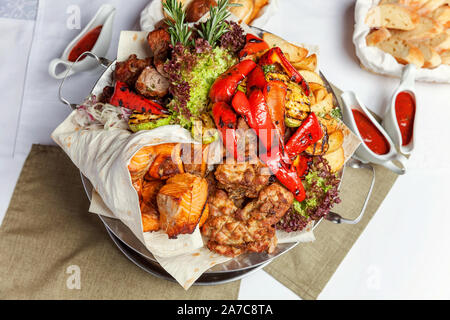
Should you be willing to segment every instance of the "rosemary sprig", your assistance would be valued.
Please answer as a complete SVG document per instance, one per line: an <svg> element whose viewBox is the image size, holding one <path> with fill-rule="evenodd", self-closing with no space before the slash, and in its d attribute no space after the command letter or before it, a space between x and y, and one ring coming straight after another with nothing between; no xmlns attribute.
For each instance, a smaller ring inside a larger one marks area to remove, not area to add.
<svg viewBox="0 0 450 320"><path fill-rule="evenodd" d="M169 26L168 31L171 36L171 42L174 47L178 42L186 46L192 42L190 39L192 34L192 31L185 22L185 13L182 7L182 3L177 0L168 0L163 3L163 8L165 12L166 12L170 19L166 19L166 22Z"/></svg>
<svg viewBox="0 0 450 320"><path fill-rule="evenodd" d="M203 39L207 40L212 47L214 47L216 43L221 37L224 34L229 30L228 24L224 21L231 15L227 9L230 7L241 6L241 4L231 3L230 5L229 0L219 0L216 7L210 6L210 16L208 20L200 26L198 33Z"/></svg>

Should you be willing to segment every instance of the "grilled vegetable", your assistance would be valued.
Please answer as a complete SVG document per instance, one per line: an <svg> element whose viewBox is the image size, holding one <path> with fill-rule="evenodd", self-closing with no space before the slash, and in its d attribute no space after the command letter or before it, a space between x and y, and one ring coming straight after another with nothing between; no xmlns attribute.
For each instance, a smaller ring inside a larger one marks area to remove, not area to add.
<svg viewBox="0 0 450 320"><path fill-rule="evenodd" d="M136 132L143 130L150 130L162 126L170 124L172 120L172 116L164 114L160 114L144 113L134 111L130 116L128 123L131 131Z"/></svg>
<svg viewBox="0 0 450 320"><path fill-rule="evenodd" d="M284 149L285 122L285 107L287 90L287 86L283 82L279 81L270 81L265 85L263 93L269 110L269 112L272 122L272 123L276 130L281 144Z"/></svg>
<svg viewBox="0 0 450 320"><path fill-rule="evenodd" d="M116 81L114 93L110 100L110 104L134 110L141 112L150 112L154 114L166 114L169 112L157 103L147 99L131 91L127 85L122 82Z"/></svg>
<svg viewBox="0 0 450 320"><path fill-rule="evenodd" d="M296 168L285 163L283 160L284 156L278 145L270 151L270 154L265 154L261 156L261 160L266 163L266 164L279 181L285 187L294 194L295 199L300 202L304 200L306 196L304 188L300 177L297 173Z"/></svg>
<svg viewBox="0 0 450 320"><path fill-rule="evenodd" d="M245 60L233 66L228 70L221 75L216 79L209 92L209 96L212 102L215 103L220 101L224 102L229 103L234 95L239 84L255 67L257 65L251 60Z"/></svg>
<svg viewBox="0 0 450 320"><path fill-rule="evenodd" d="M257 37L252 34L248 33L246 36L246 43L244 47L240 52L239 54L239 58L242 59L264 51L269 49L268 45L264 40Z"/></svg>
<svg viewBox="0 0 450 320"><path fill-rule="evenodd" d="M309 171L309 167L312 162L312 158L310 156L298 155L295 159L292 164L296 171L298 176L303 179Z"/></svg>
<svg viewBox="0 0 450 320"><path fill-rule="evenodd" d="M313 156L323 155L328 152L329 148L328 136L326 135L324 135L324 137L308 147L305 151L308 155Z"/></svg>
<svg viewBox="0 0 450 320"><path fill-rule="evenodd" d="M214 121L220 133L222 140L223 144L228 152L233 155L235 159L242 161L244 156L238 154L237 141L238 141L236 132L237 126L237 115L233 110L227 103L223 102L216 102L213 106L212 110L213 116Z"/></svg>
<svg viewBox="0 0 450 320"><path fill-rule="evenodd" d="M251 91L248 99L250 107L253 117L253 125L252 129L254 129L260 140L267 150L271 150L274 139L275 128L272 122L270 111L262 91L256 88Z"/></svg>
<svg viewBox="0 0 450 320"><path fill-rule="evenodd" d="M274 72L268 72L266 76L267 81L281 81L286 85L287 89L285 107L285 122L286 126L291 127L298 127L302 122L308 115L311 110L310 105L310 99L305 94L301 88L297 83L290 81L289 77L286 74Z"/></svg>
<svg viewBox="0 0 450 320"><path fill-rule="evenodd" d="M199 117L191 118L193 124L191 131L194 140L201 142L204 144L208 144L213 142L218 139L219 133L214 124L214 122L209 114L203 112Z"/></svg>
<svg viewBox="0 0 450 320"><path fill-rule="evenodd" d="M263 55L259 61L260 66L269 65L278 63L283 69L287 74L291 80L299 84L306 96L310 96L310 90L309 86L307 82L301 74L292 65L284 55L282 51L279 47L274 47L268 51Z"/></svg>
<svg viewBox="0 0 450 320"><path fill-rule="evenodd" d="M244 93L238 90L232 100L232 106L237 113L242 116L249 126L252 128L256 127L254 116L250 107L250 103L249 103L248 99Z"/></svg>
<svg viewBox="0 0 450 320"><path fill-rule="evenodd" d="M265 76L265 74L262 67L258 65L249 73L247 80L247 85L248 91L249 91L255 87L260 89L263 90L267 82Z"/></svg>
<svg viewBox="0 0 450 320"><path fill-rule="evenodd" d="M307 149L308 147L316 142L323 137L323 132L321 126L314 113L310 113L310 115L305 119L301 125L294 134L289 140L286 146L285 150L287 154L291 159Z"/></svg>

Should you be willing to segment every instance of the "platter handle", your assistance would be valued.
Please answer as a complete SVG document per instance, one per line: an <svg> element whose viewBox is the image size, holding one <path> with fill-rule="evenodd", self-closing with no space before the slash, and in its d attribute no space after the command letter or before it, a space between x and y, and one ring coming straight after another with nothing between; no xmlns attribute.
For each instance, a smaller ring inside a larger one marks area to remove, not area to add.
<svg viewBox="0 0 450 320"><path fill-rule="evenodd" d="M97 61L99 65L103 66L105 69L109 67L109 65L113 62L108 59L103 57L99 57L93 53L89 51L86 51L81 54L70 66L67 70L65 75L60 84L58 94L60 101L67 105L68 106L73 110L77 109L77 104L71 103L66 99L63 97L62 90L64 83L66 79L71 73L72 68L75 63L79 61L82 57L87 56L93 58Z"/></svg>
<svg viewBox="0 0 450 320"><path fill-rule="evenodd" d="M368 163L364 163L354 158L352 158L347 162L347 166L358 169L362 168L367 169L372 171L372 179L370 187L367 194L361 210L358 217L352 220L344 218L340 215L334 212L329 212L325 219L334 223L339 224L343 223L344 224L357 224L362 218L365 212L366 207L370 198L375 182L375 170L372 165Z"/></svg>

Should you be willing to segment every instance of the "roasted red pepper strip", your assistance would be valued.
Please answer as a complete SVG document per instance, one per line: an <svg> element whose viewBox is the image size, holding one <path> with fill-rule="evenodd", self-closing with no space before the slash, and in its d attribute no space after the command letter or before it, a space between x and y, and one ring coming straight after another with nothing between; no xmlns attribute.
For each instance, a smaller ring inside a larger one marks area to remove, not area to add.
<svg viewBox="0 0 450 320"><path fill-rule="evenodd" d="M305 150L309 146L313 144L322 138L323 132L320 124L314 112L311 112L308 116L303 122L288 142L285 147L285 151L291 159L298 155Z"/></svg>
<svg viewBox="0 0 450 320"><path fill-rule="evenodd" d="M221 101L223 102L230 103L233 96L234 95L239 84L254 68L257 65L251 60L245 60L237 64L232 67L216 79L209 92L209 96L212 102L213 103Z"/></svg>
<svg viewBox="0 0 450 320"><path fill-rule="evenodd" d="M249 102L246 95L241 91L237 91L232 100L232 106L237 113L242 116L247 123L251 128L255 128L256 124L254 120L254 115L252 114L252 110Z"/></svg>
<svg viewBox="0 0 450 320"><path fill-rule="evenodd" d="M287 90L287 86L283 82L279 81L268 81L265 86L263 92L264 97L268 107L269 112L273 125L275 128L279 137L280 144L284 150L285 121L285 106Z"/></svg>
<svg viewBox="0 0 450 320"><path fill-rule="evenodd" d="M258 89L263 90L267 82L265 76L264 72L261 66L257 65L249 74L247 78L247 92L251 92L251 90L255 88L260 88Z"/></svg>
<svg viewBox="0 0 450 320"><path fill-rule="evenodd" d="M282 51L279 47L274 47L268 51L260 58L259 63L261 66L274 64L275 63L279 63L283 68L292 80L299 84L302 88L305 94L308 96L310 95L310 89L308 84L299 72L296 70L285 56Z"/></svg>
<svg viewBox="0 0 450 320"><path fill-rule="evenodd" d="M302 183L301 179L294 168L287 165L282 159L282 153L278 147L273 147L275 148L271 150L270 155L266 155L260 158L265 163L280 182L282 184L290 191L294 194L295 199L300 202L304 200L306 196L304 187Z"/></svg>
<svg viewBox="0 0 450 320"><path fill-rule="evenodd" d="M293 162L293 164L292 164L295 169L297 173L300 178L304 178L308 172L311 161L311 157L309 156L302 155L298 155Z"/></svg>
<svg viewBox="0 0 450 320"><path fill-rule="evenodd" d="M252 34L248 33L247 32L246 39L246 43L244 47L240 52L239 54L239 58L241 59L259 52L270 49L268 45L264 40L257 37Z"/></svg>
<svg viewBox="0 0 450 320"><path fill-rule="evenodd" d="M115 85L114 93L110 100L110 104L134 110L141 112L149 112L153 114L163 114L169 112L157 103L147 99L131 91L125 83L117 81Z"/></svg>
<svg viewBox="0 0 450 320"><path fill-rule="evenodd" d="M229 153L233 155L235 159L239 161L243 161L243 156L238 154L236 129L237 127L237 118L236 114L227 103L223 102L216 102L213 106L212 110L213 116L216 126L219 130L221 134L223 143Z"/></svg>
<svg viewBox="0 0 450 320"><path fill-rule="evenodd" d="M275 131L272 122L268 106L264 98L264 96L261 90L256 88L251 91L248 99L251 111L253 118L252 122L254 122L253 127L249 122L249 124L256 132L260 140L266 148L266 150L270 150L272 147L272 143L274 139L274 135Z"/></svg>

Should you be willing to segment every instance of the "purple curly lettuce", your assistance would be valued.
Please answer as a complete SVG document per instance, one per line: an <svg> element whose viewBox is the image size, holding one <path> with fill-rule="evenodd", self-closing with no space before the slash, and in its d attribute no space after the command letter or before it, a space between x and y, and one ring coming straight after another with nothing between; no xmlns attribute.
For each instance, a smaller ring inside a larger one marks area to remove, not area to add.
<svg viewBox="0 0 450 320"><path fill-rule="evenodd" d="M332 173L329 165L326 159L320 156L314 156L309 172L303 181L305 189L306 197L303 202L295 202L291 209L279 222L276 226L278 230L283 230L287 232L300 231L312 220L318 220L326 216L334 205L341 202L338 191L340 180L336 174Z"/></svg>

